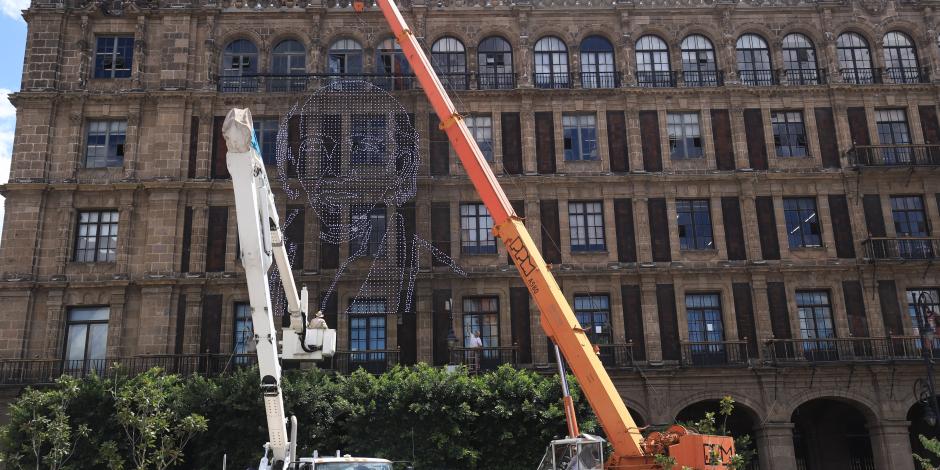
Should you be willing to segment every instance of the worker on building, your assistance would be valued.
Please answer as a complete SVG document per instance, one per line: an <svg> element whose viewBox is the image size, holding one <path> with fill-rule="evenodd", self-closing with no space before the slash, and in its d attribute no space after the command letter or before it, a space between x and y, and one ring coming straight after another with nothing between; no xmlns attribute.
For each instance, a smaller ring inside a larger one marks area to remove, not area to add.
<svg viewBox="0 0 940 470"><path fill-rule="evenodd" d="M471 348L470 355L470 372L479 372L482 358L483 341L480 335L480 330L472 331L472 334L469 340L469 347Z"/></svg>
<svg viewBox="0 0 940 470"><path fill-rule="evenodd" d="M323 314L322 310L318 310L313 318L309 320L307 328L310 329L328 329L328 326Z"/></svg>

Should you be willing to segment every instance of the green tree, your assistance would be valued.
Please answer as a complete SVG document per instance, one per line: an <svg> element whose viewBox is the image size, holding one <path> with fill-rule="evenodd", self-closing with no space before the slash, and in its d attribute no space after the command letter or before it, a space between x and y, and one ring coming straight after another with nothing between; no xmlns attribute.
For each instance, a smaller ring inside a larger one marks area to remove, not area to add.
<svg viewBox="0 0 940 470"><path fill-rule="evenodd" d="M916 454L913 455L915 461L920 465L923 470L937 470L938 467L933 466L931 459L935 460L940 457L940 441L936 438L928 438L923 435L918 435L918 439L924 447L933 456L923 456Z"/></svg>
<svg viewBox="0 0 940 470"><path fill-rule="evenodd" d="M57 381L56 387L47 390L27 389L19 399L9 407L11 425L4 428L2 436L3 452L3 460L15 468L24 469L32 468L37 470L44 468L55 470L70 468L69 461L73 455L78 441L89 434L89 428L82 424L76 425L68 412L69 406L79 393L79 383L70 377L64 376Z"/></svg>

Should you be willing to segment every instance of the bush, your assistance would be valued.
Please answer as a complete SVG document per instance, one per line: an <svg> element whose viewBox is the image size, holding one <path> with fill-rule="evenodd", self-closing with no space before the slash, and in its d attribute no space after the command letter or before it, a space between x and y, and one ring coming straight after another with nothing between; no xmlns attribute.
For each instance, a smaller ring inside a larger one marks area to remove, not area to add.
<svg viewBox="0 0 940 470"><path fill-rule="evenodd" d="M549 441L566 433L559 378L506 366L486 374L470 376L463 370L454 373L425 365L398 367L377 377L360 370L347 377L319 370L286 370L283 385L287 413L298 416L300 455L310 456L315 448L329 455L337 449L351 454L412 461L418 469L511 469L536 466ZM132 379L114 381L92 377L81 381L67 380L44 390L28 390L11 408L11 423L3 428L0 449L14 468L37 468L30 452L29 413L22 411L33 405L38 397L65 410L58 419L72 429L64 441L72 448L69 460L57 467L43 463L40 468L114 468L145 460L132 468L219 468L224 454L230 469L256 468L262 454L262 444L268 440L258 369L247 369L219 378L193 377L182 379L152 371ZM598 429L593 415L574 382L572 388L582 431L594 432ZM128 441L127 432L156 436L145 441ZM38 408L38 415L52 415L48 403ZM140 451L149 448L143 460ZM83 435L84 428L95 430Z"/></svg>

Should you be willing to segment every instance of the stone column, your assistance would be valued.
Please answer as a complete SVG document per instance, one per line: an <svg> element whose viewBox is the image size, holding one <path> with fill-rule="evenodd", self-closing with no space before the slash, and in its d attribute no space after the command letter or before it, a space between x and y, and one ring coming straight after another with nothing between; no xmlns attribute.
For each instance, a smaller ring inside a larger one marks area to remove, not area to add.
<svg viewBox="0 0 940 470"><path fill-rule="evenodd" d="M789 422L766 422L755 434L761 470L789 470L798 468L796 462L793 444L793 430L794 424Z"/></svg>
<svg viewBox="0 0 940 470"><path fill-rule="evenodd" d="M186 296L186 315L184 327L184 333L183 354L199 354L201 327L202 310L203 290L201 286L191 286L185 288L184 292Z"/></svg>
<svg viewBox="0 0 940 470"><path fill-rule="evenodd" d="M49 358L57 358L61 349L61 341L65 326L65 309L64 302L65 293L64 289L50 289L47 294L46 301L47 318L45 343L41 356Z"/></svg>
<svg viewBox="0 0 940 470"><path fill-rule="evenodd" d="M878 425L869 426L870 436L874 460L875 468L897 470L915 470L910 443L909 430L909 422L905 420L882 420Z"/></svg>
<svg viewBox="0 0 940 470"><path fill-rule="evenodd" d="M109 312L107 342L107 358L114 358L121 357L124 353L122 333L123 333L124 322L125 292L123 287L117 287L112 290L109 303Z"/></svg>
<svg viewBox="0 0 940 470"><path fill-rule="evenodd" d="M651 276L645 276L641 281L642 308L644 327L647 359L651 363L658 363L662 362L662 347L659 327L658 308L656 293L656 284L655 279Z"/></svg>

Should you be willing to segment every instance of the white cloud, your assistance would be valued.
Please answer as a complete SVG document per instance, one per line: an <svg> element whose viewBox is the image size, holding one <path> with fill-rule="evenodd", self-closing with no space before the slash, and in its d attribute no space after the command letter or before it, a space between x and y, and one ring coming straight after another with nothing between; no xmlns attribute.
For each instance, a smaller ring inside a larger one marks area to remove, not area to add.
<svg viewBox="0 0 940 470"><path fill-rule="evenodd" d="M5 183L9 180L15 125L15 109L9 101L8 96L12 91L0 88L0 183ZM0 229L2 229L4 210L4 200L0 196ZM1 0L5 4L10 0Z"/></svg>
<svg viewBox="0 0 940 470"><path fill-rule="evenodd" d="M30 0L0 0L0 12L16 20L23 21L21 11L28 8L30 4Z"/></svg>

